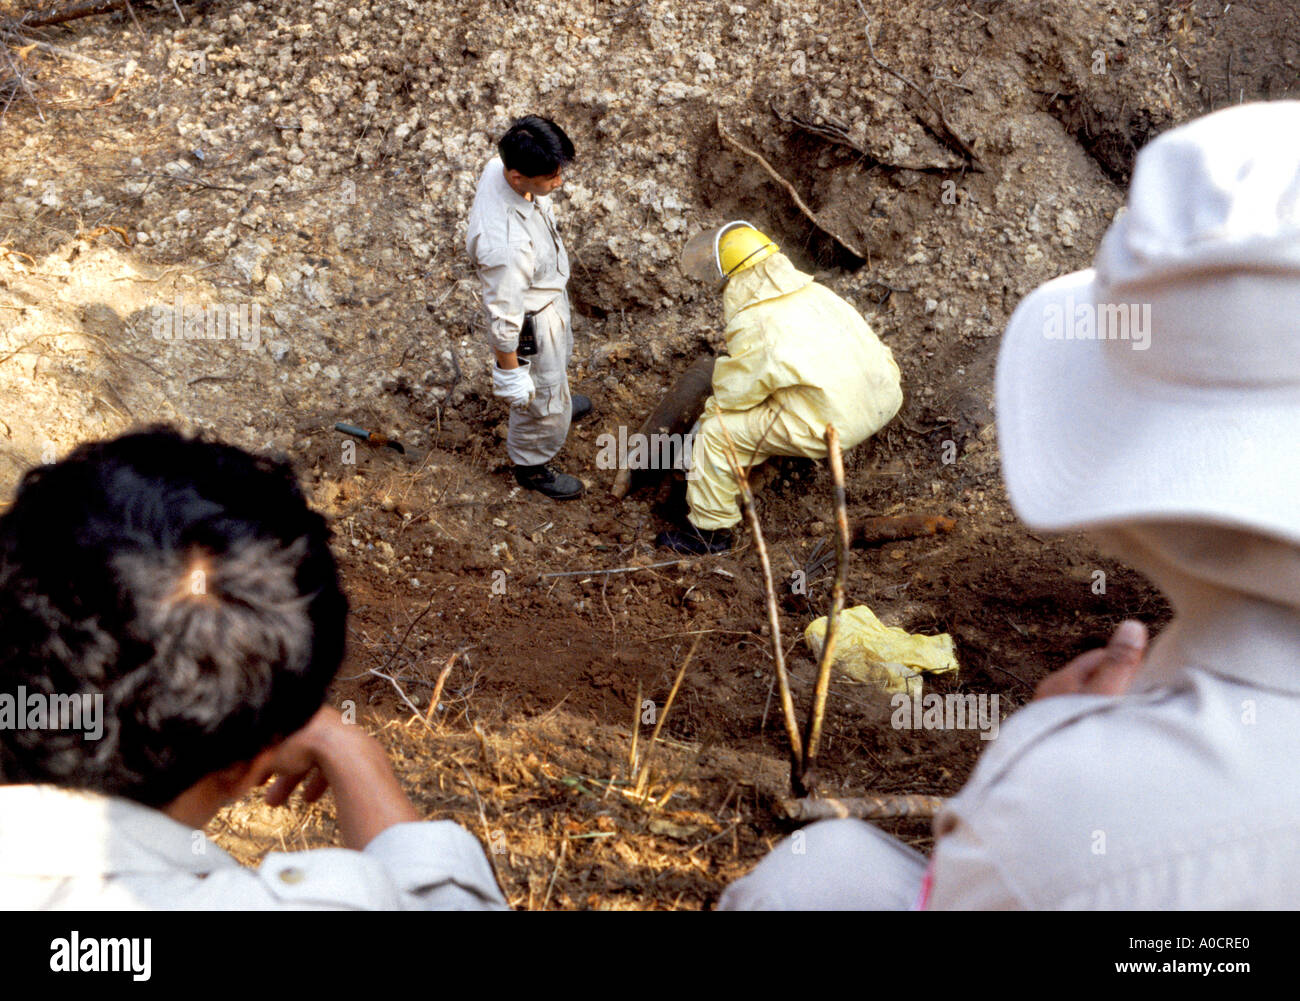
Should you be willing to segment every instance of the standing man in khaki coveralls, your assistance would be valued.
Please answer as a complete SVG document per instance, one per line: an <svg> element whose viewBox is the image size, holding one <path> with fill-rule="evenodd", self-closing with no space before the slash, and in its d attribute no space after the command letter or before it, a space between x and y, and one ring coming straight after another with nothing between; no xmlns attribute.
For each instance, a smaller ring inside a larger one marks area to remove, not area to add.
<svg viewBox="0 0 1300 1001"><path fill-rule="evenodd" d="M574 146L562 129L549 119L529 115L515 122L498 144L499 156L492 158L481 175L469 219L466 248L479 276L496 363L493 367L494 394L510 405L507 448L519 484L555 499L574 499L584 491L579 479L553 470L548 463L562 449L571 422L591 411L590 399L570 393L566 371L572 352L570 308L566 287L570 272L568 256L555 223L549 194L563 183L563 170L574 160Z"/></svg>

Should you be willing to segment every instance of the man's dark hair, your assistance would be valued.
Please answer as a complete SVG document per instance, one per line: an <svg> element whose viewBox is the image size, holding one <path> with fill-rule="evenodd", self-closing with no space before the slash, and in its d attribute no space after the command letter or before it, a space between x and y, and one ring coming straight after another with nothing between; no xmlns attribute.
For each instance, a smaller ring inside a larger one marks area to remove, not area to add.
<svg viewBox="0 0 1300 1001"><path fill-rule="evenodd" d="M576 156L573 144L562 128L549 119L538 116L526 116L515 121L498 144L498 150L505 167L530 178L549 177L572 162Z"/></svg>
<svg viewBox="0 0 1300 1001"><path fill-rule="evenodd" d="M28 471L10 509L0 519L0 693L103 695L103 734L98 741L77 730L0 728L0 784L45 783L125 797L160 808L211 772L248 759L302 727L320 707L343 656L347 602L341 590L325 520L308 507L290 466L216 442L185 438L170 429L158 428L82 446L61 462Z"/></svg>

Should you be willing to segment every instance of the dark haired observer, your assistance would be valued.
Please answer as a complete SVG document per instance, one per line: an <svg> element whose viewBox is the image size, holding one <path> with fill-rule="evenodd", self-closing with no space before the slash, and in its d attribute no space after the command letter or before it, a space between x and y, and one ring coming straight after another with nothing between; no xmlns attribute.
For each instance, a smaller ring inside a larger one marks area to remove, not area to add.
<svg viewBox="0 0 1300 1001"><path fill-rule="evenodd" d="M0 527L0 902L13 908L495 908L505 906L479 843L453 822L421 822L377 742L323 701L344 654L347 607L323 518L308 507L290 467L220 443L194 440L162 428L81 446L63 461L28 471ZM258 871L244 868L200 833L220 808L275 777L266 801L281 806L300 785L307 801L334 792L342 848L268 856Z"/></svg>

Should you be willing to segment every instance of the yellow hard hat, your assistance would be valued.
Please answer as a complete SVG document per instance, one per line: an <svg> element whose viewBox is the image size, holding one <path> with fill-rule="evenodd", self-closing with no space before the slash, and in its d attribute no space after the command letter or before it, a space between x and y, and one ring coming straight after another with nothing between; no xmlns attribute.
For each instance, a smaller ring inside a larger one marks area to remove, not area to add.
<svg viewBox="0 0 1300 1001"><path fill-rule="evenodd" d="M727 224L718 234L718 263L723 276L728 278L759 263L778 252L779 248L772 240L747 222L740 221Z"/></svg>
<svg viewBox="0 0 1300 1001"><path fill-rule="evenodd" d="M777 245L748 222L736 221L727 224L719 229L702 232L689 240L681 255L681 265L684 272L700 281L725 280L771 256L779 250Z"/></svg>

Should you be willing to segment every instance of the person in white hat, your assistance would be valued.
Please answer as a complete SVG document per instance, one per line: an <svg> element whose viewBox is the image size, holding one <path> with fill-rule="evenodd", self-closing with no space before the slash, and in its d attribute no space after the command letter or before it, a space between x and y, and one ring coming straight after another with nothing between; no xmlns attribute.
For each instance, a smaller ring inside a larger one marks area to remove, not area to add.
<svg viewBox="0 0 1300 1001"><path fill-rule="evenodd" d="M1159 137L1139 154L1126 211L1109 228L1092 269L1058 278L1035 291L1014 312L1003 341L996 377L999 435L1010 502L1030 528L1061 531L1086 529L1104 548L1142 571L1170 598L1176 616L1147 652L1145 627L1126 621L1105 650L1086 654L1040 684L1036 700L1007 721L962 791L938 814L931 861L858 821L836 821L806 829L795 853L789 840L722 896L720 908L925 907L932 909L1087 909L1294 908L1300 900L1300 787L1292 770L1300 727L1300 469L1294 435L1300 426L1300 101L1242 105L1204 117Z"/></svg>

